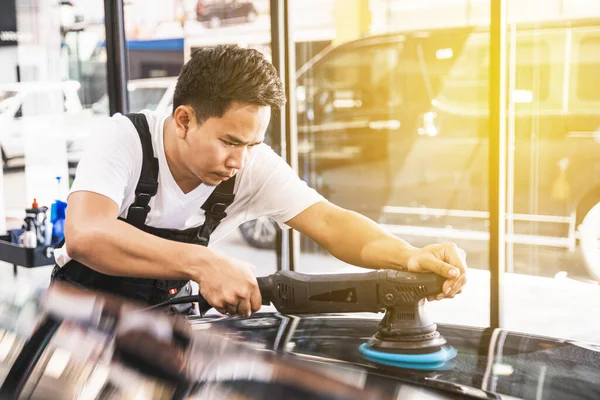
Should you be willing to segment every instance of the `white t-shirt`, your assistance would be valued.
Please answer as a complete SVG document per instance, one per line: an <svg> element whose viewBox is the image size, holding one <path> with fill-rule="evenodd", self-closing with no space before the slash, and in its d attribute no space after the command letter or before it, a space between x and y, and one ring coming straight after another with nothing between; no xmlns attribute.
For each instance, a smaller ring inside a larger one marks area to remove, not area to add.
<svg viewBox="0 0 600 400"><path fill-rule="evenodd" d="M260 144L251 151L245 167L237 172L234 192L235 200L227 209L227 216L210 236L210 243L214 244L245 222L261 216L272 217L283 229L288 228L284 223L319 201L325 201L323 197L301 180L287 164L268 145ZM95 127L79 165L70 193L81 191L95 192L111 199L120 207L119 215L124 218L135 198L135 191L141 172L143 156L140 139L134 126L127 117L118 114ZM205 217L201 207L216 187L203 184L186 194L177 185L168 166L164 152L163 129L167 116L160 116L151 111L144 110L152 137L154 153L159 162L158 192L149 203L151 209L146 220L146 225L160 228L185 229L202 225ZM54 251L58 266L64 266L70 259L64 246Z"/></svg>

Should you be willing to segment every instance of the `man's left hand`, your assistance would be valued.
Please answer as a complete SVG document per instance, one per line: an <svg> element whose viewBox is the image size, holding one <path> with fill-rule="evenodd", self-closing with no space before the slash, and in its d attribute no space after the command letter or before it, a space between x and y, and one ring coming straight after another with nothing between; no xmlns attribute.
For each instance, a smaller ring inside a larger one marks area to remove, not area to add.
<svg viewBox="0 0 600 400"><path fill-rule="evenodd" d="M442 287L442 293L436 296L431 296L427 299L431 301L446 298L453 298L456 294L460 293L467 280L466 252L453 243L446 243L442 244L434 244L426 246L422 248L415 248L410 256L407 267L408 271L413 272L432 272L447 278Z"/></svg>

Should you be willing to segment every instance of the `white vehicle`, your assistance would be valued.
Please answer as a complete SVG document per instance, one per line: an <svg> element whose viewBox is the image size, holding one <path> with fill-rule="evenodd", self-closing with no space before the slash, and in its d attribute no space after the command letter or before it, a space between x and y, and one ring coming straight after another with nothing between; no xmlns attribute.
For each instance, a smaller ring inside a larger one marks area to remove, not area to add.
<svg viewBox="0 0 600 400"><path fill-rule="evenodd" d="M16 160L23 160L25 152L25 132L35 121L36 125L48 128L59 126L66 130L68 146L72 146L73 142L86 135L86 126L90 127L89 120L91 113L84 110L78 95L80 84L75 81L65 81L63 82L31 82L0 85L0 150L4 167L11 167ZM69 161L78 161L77 154L69 154Z"/></svg>
<svg viewBox="0 0 600 400"><path fill-rule="evenodd" d="M144 109L154 110L162 114L171 113L173 95L178 77L165 77L163 78L155 78L132 80L128 82L129 104L129 108L130 112L138 112ZM108 97L105 93L97 102L92 105L93 113L109 115L109 104Z"/></svg>
<svg viewBox="0 0 600 400"><path fill-rule="evenodd" d="M62 82L37 82L0 85L0 151L4 168L22 167L25 153L25 132L36 127L59 127L66 132L68 161L70 167L73 171L81 156L85 139L90 135L90 128L95 125L90 121L99 118L107 118L109 113L108 99L106 95L93 105L91 110L84 109L78 95L81 85L75 81L66 81ZM145 109L156 110L160 112L170 112L176 78L159 78L129 81L128 86L130 101L130 111L135 112Z"/></svg>

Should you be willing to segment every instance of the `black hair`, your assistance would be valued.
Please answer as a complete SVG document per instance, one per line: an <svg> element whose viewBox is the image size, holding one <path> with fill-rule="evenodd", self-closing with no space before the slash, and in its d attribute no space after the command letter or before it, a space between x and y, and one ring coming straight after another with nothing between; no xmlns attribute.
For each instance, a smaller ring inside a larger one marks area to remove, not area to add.
<svg viewBox="0 0 600 400"><path fill-rule="evenodd" d="M198 122L201 124L211 117L222 117L229 107L232 101L237 101L279 109L285 104L286 100L282 83L273 65L257 50L242 48L236 45L217 45L219 46L199 49L193 52L190 59L183 67L179 75L173 98L173 113L178 106L189 105L194 109Z"/></svg>

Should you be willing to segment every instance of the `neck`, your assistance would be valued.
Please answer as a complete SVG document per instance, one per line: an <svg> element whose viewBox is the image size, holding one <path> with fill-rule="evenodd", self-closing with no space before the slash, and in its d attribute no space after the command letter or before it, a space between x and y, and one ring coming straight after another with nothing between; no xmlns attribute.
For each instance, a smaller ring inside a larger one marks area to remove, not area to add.
<svg viewBox="0 0 600 400"><path fill-rule="evenodd" d="M163 139L165 156L170 171L175 181L182 191L186 194L190 192L202 183L200 179L193 174L184 164L178 147L175 125L175 121L171 115L165 121L163 129Z"/></svg>

